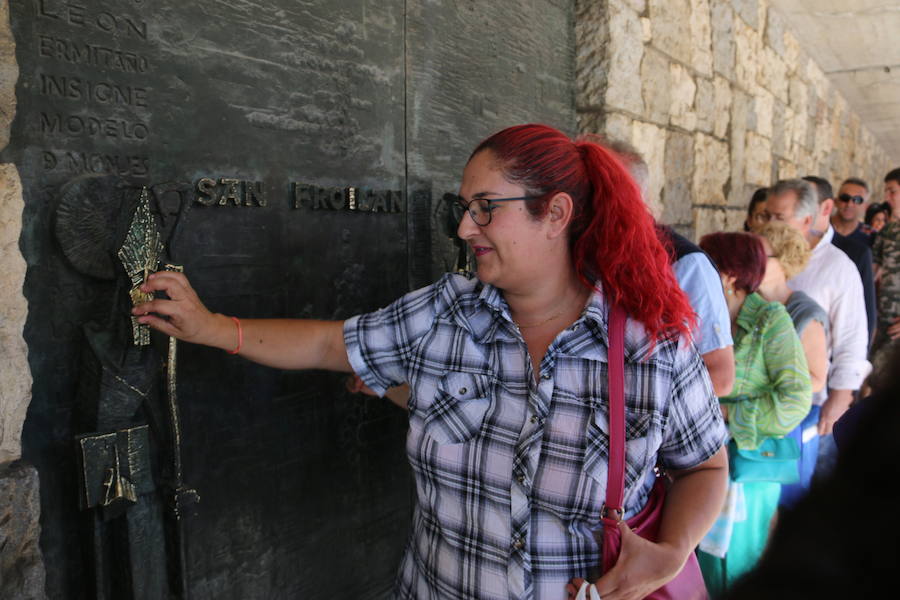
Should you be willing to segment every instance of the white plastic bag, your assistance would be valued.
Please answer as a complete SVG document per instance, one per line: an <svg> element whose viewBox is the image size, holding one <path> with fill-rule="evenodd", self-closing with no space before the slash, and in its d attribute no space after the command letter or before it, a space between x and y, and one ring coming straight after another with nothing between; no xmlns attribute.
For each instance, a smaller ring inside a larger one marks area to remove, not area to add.
<svg viewBox="0 0 900 600"><path fill-rule="evenodd" d="M594 584L590 584L586 581L584 581L581 586L576 596L576 600L588 600L588 592L590 600L601 600L601 597Z"/></svg>

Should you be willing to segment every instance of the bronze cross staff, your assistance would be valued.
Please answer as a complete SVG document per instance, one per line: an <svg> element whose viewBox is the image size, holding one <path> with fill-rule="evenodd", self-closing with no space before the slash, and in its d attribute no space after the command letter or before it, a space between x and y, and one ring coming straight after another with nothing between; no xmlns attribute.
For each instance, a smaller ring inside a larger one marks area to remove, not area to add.
<svg viewBox="0 0 900 600"><path fill-rule="evenodd" d="M196 490L185 486L183 479L181 457L181 438L179 408L177 401L177 385L176 381L177 365L177 338L169 336L166 370L166 380L167 400L171 434L174 480L171 484L169 503L169 531L174 543L169 546L177 551L177 573L171 573L171 582L177 596L183 600L187 600L188 594L185 548L185 537L183 517L185 508L200 501L200 497ZM183 272L183 266L166 264L164 270Z"/></svg>

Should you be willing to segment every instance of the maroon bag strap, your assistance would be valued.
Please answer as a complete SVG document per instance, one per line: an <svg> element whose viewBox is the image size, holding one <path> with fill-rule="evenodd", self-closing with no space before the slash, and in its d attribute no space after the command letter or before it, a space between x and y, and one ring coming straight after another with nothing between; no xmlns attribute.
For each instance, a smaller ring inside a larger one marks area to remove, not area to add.
<svg viewBox="0 0 900 600"><path fill-rule="evenodd" d="M624 384L624 340L626 317L624 310L613 305L609 312L608 335L609 342L608 361L608 387L609 455L606 500L601 514L603 525L602 554L601 566L605 572L612 568L618 559L621 548L621 536L616 524L624 519L625 417ZM695 555L691 552L686 564L675 578L647 597L655 599L684 599L707 600L706 587ZM646 506L630 520L629 526L643 537L654 540L662 519L664 487L660 487L661 478L657 480ZM644 514L652 506L651 513Z"/></svg>
<svg viewBox="0 0 900 600"><path fill-rule="evenodd" d="M608 334L609 343L608 356L608 406L609 452L607 487L603 516L609 511L614 510L618 512L617 520L622 519L624 515L625 438L624 377L624 338L626 319L625 312L618 304L610 306Z"/></svg>

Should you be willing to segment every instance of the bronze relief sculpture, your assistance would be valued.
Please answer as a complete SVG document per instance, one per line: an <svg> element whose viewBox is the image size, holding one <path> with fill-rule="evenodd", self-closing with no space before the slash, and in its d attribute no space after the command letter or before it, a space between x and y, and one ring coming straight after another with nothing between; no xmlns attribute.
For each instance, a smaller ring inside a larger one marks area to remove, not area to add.
<svg viewBox="0 0 900 600"><path fill-rule="evenodd" d="M177 399L177 340L153 334L130 315L131 307L153 297L139 289L148 276L160 269L181 270L180 266L169 264L165 240L171 241L182 207L161 207L155 193L146 187L135 188L117 177L81 177L63 186L56 211L55 233L63 254L97 296L95 317L83 325L85 342L77 396L79 409L76 443L80 500L90 535L85 538L93 566L94 596L101 599L151 600L186 597L183 519L187 508L200 500L195 490L184 485L181 464L181 432Z"/></svg>

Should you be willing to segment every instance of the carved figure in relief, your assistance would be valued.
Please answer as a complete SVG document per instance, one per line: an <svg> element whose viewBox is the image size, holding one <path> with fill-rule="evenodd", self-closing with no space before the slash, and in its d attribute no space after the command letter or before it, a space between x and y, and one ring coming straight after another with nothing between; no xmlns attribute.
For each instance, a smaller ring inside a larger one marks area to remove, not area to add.
<svg viewBox="0 0 900 600"><path fill-rule="evenodd" d="M87 277L87 285L96 289L99 316L84 324L85 343L77 395L78 419L76 445L79 468L80 505L89 520L92 535L85 541L93 568L94 596L101 599L153 600L185 597L182 533L184 507L197 502L197 493L183 485L180 454L180 431L176 393L176 340L154 335L129 315L132 307L152 299L154 294L139 290L149 275L161 269L180 270L178 266L165 264L165 239L171 239L178 221L172 214L172 207L157 201L156 190L131 187L117 177L80 177L63 186L56 212L55 234L70 265ZM171 186L157 188L163 195ZM183 202L174 211L180 214Z"/></svg>

